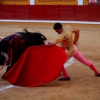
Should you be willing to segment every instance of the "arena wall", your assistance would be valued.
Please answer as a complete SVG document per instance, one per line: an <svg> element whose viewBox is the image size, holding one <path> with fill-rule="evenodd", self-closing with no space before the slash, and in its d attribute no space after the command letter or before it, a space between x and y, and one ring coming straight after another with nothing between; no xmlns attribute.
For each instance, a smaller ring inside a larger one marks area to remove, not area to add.
<svg viewBox="0 0 100 100"><path fill-rule="evenodd" d="M30 0L0 0L0 4L5 5L30 5Z"/></svg>
<svg viewBox="0 0 100 100"><path fill-rule="evenodd" d="M0 0L0 4L5 5L31 5L31 2L34 2L34 5L78 5L78 2L81 0L32 0L34 1L30 0ZM83 5L87 5L88 4L88 0L84 0L80 2L83 2Z"/></svg>
<svg viewBox="0 0 100 100"><path fill-rule="evenodd" d="M45 5L43 4L48 5L77 5L78 4L78 0L35 0L35 4L38 5Z"/></svg>
<svg viewBox="0 0 100 100"><path fill-rule="evenodd" d="M0 19L6 19L23 20L58 20L75 21L93 21L100 22L100 5L87 5L83 6L73 5L0 5Z"/></svg>

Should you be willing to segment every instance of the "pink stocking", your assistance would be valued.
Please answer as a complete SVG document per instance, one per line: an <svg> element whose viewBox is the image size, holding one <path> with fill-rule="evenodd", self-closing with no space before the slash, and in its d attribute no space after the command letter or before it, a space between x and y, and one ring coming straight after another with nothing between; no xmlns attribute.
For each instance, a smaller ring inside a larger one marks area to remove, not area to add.
<svg viewBox="0 0 100 100"><path fill-rule="evenodd" d="M76 52L74 56L77 60L88 66L97 74L99 73L93 64L89 61L83 57L77 49L75 46Z"/></svg>
<svg viewBox="0 0 100 100"><path fill-rule="evenodd" d="M63 74L64 74L63 78L65 78L69 76L65 68L64 67L63 65L62 70Z"/></svg>

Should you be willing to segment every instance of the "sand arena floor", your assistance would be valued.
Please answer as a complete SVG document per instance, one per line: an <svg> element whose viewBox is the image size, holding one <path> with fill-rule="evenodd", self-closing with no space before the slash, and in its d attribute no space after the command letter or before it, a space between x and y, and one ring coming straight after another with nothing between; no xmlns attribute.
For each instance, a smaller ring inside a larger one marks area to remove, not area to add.
<svg viewBox="0 0 100 100"><path fill-rule="evenodd" d="M94 76L94 72L89 68L76 60L77 59L74 59L75 63L74 63L67 68L66 69L69 74L71 78L71 80L69 81L61 82L57 80L57 79L43 86L39 87L17 87L13 86L8 82L5 80L0 80L0 100L100 100L100 77L96 77ZM97 69L100 71L100 25L91 25L73 24L69 24L67 25L71 25L73 27L79 28L80 30L80 38L78 44L78 48L79 50L83 55L85 57L92 62L93 62ZM57 36L56 32L52 29L53 23L52 24L42 23L5 23L7 22L1 23L0 21L0 37L4 37L16 32L21 31L23 31L24 28L26 28L30 31L35 31L33 30L39 31L47 37L48 41ZM5 71L6 67L6 66L1 70L0 71L0 77L2 76ZM67 24L64 24L66 26Z"/></svg>

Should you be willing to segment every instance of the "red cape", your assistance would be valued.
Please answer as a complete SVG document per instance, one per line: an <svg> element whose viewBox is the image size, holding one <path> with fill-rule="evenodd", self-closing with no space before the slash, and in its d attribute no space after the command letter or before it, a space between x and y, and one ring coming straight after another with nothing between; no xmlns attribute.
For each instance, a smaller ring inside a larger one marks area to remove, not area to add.
<svg viewBox="0 0 100 100"><path fill-rule="evenodd" d="M45 45L41 46L32 46L27 49L22 55L19 59L14 65L5 75L6 80L8 80L11 84L21 86L27 86L29 87L40 86L47 83L52 81L54 80L60 75L61 69L67 59L67 56L64 50L61 48L55 45L53 46L48 46Z"/></svg>

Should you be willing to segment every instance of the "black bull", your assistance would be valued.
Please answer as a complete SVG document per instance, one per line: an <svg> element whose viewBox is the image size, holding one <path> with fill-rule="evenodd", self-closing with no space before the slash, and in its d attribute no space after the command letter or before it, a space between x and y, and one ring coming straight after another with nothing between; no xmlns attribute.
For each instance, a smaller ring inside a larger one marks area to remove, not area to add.
<svg viewBox="0 0 100 100"><path fill-rule="evenodd" d="M32 46L45 45L45 41L47 40L45 36L42 34L38 32L29 32L25 29L24 31L26 32L18 32L9 36L6 37L0 41L0 53L3 52L5 52L8 56L9 57L7 63L8 66L5 73L4 74L11 68L20 57L25 50L30 46ZM3 65L4 63L3 59L4 60L2 56L0 56L0 65Z"/></svg>

